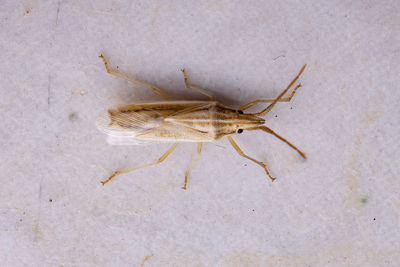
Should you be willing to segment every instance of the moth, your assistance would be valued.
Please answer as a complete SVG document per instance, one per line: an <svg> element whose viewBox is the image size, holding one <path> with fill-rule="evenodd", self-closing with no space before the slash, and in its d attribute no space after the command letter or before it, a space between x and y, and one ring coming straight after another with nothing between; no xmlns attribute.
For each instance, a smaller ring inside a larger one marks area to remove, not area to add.
<svg viewBox="0 0 400 267"><path fill-rule="evenodd" d="M276 137L298 152L301 157L306 158L305 154L288 141L264 125L266 121L260 117L265 115L279 102L290 102L300 85L295 86L289 97L282 98L298 79L307 65L303 66L297 75L283 92L274 99L263 99L255 100L236 109L225 106L215 100L210 93L200 88L191 85L184 69L182 71L186 87L206 96L210 100L202 101L172 100L159 89L151 85L128 77L116 71L110 69L104 56L100 55L108 73L150 89L164 99L164 101L150 101L134 103L120 106L114 109L110 109L105 113L99 116L97 120L97 125L99 129L108 135L108 143L116 145L132 145L149 142L169 142L173 144L158 160L132 168L116 171L107 180L100 182L104 185L116 176L149 166L161 163L173 152L179 143L186 142L192 142L197 143L197 152L186 170L183 189L187 188L188 177L193 165L200 155L204 142L214 142L226 136L233 147L239 155L252 161L262 167L272 181L276 180L270 173L265 163L259 161L245 154L231 136L245 131L261 130ZM272 102L261 111L256 113L243 113L247 109L262 102Z"/></svg>

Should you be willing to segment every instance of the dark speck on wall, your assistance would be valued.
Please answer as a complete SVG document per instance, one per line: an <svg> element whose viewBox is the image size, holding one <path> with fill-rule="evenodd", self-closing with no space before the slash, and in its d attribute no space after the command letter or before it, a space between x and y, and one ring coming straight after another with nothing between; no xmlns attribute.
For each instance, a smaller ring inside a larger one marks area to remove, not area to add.
<svg viewBox="0 0 400 267"><path fill-rule="evenodd" d="M368 197L363 197L362 199L361 197L361 202L362 204L366 204L368 201Z"/></svg>
<svg viewBox="0 0 400 267"><path fill-rule="evenodd" d="M70 121L74 122L78 120L78 114L76 112L72 112L68 117Z"/></svg>

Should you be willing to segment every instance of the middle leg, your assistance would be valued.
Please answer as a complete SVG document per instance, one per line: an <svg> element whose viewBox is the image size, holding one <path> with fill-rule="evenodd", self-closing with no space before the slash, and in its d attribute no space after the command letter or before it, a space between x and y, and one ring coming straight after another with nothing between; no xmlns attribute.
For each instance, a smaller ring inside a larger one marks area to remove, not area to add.
<svg viewBox="0 0 400 267"><path fill-rule="evenodd" d="M193 166L195 162L198 158L202 150L202 142L199 142L198 145L197 149L197 153L195 157L192 160L185 173L185 178L184 187L183 185L182 189L186 190L186 189L188 178L189 173Z"/></svg>
<svg viewBox="0 0 400 267"><path fill-rule="evenodd" d="M209 97L210 101L213 101L214 99L212 95L210 93L203 89L195 87L189 84L188 79L188 78L184 69L181 69L182 73L183 73L184 77L185 84L187 89L191 89L198 92L199 93L204 95L208 97Z"/></svg>

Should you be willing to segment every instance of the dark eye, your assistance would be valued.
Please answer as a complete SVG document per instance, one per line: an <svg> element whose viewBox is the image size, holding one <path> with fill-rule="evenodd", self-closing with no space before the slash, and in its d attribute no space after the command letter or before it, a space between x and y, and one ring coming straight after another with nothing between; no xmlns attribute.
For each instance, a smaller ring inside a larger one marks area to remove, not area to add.
<svg viewBox="0 0 400 267"><path fill-rule="evenodd" d="M238 129L237 133L239 133L239 134L243 132L243 129Z"/></svg>
<svg viewBox="0 0 400 267"><path fill-rule="evenodd" d="M243 114L243 111L241 110L236 111L240 114Z"/></svg>

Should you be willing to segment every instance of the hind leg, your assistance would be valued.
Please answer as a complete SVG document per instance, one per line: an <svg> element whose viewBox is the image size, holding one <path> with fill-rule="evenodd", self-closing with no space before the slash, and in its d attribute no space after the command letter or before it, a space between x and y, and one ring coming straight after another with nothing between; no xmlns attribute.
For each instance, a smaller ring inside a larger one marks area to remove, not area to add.
<svg viewBox="0 0 400 267"><path fill-rule="evenodd" d="M166 100L170 100L170 98L164 93L159 89L149 84L142 82L136 80L128 77L109 68L108 63L103 55L98 56L103 60L106 69L108 73L121 78L128 81L139 85L150 89L155 93L157 94Z"/></svg>

